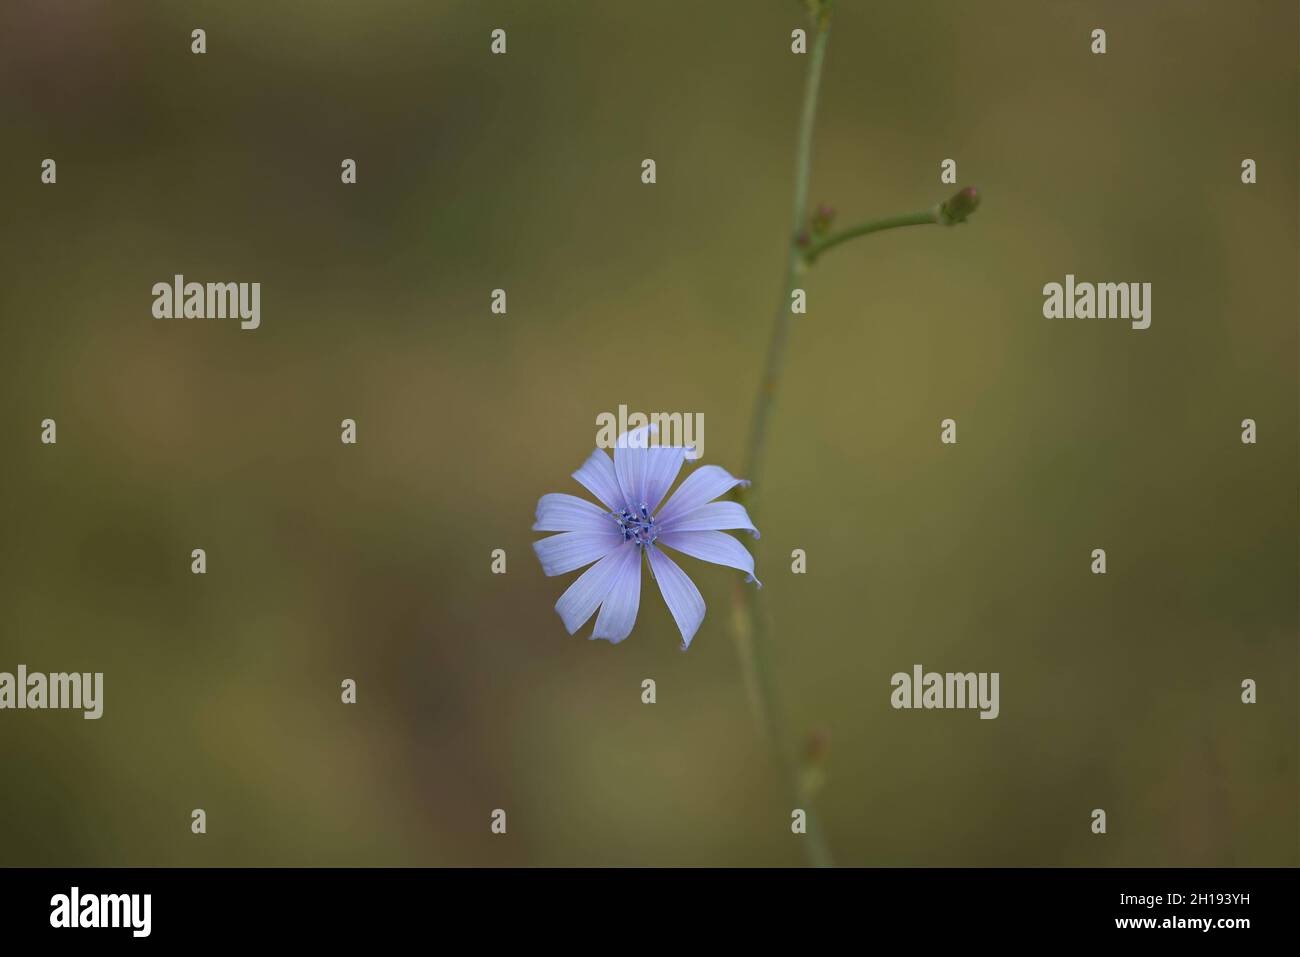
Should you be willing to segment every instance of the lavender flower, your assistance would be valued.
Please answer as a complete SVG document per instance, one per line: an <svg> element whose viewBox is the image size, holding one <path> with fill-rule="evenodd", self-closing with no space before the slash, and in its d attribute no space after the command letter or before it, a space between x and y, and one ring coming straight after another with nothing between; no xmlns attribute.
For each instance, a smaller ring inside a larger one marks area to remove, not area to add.
<svg viewBox="0 0 1300 957"><path fill-rule="evenodd" d="M665 503L664 499L682 465L686 448L650 445L655 426L644 426L619 437L612 459L598 447L572 476L602 503L603 508L579 497L561 493L546 494L539 500L533 530L561 532L533 543L546 576L558 575L591 565L561 596L555 607L570 634L576 633L599 609L592 637L618 643L630 635L639 607L643 556L680 631L684 648L688 647L705 615L705 603L696 585L666 552L666 548L709 562L737 568L755 583L753 558L738 540L721 530L744 529L759 537L742 504L715 499L744 482L717 466L705 465L694 469Z"/></svg>

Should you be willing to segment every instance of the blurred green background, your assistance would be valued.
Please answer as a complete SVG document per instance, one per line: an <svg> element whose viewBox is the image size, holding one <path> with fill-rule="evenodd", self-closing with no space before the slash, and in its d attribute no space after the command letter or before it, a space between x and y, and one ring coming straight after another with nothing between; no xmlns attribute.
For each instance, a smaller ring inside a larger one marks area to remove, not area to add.
<svg viewBox="0 0 1300 957"><path fill-rule="evenodd" d="M745 865L801 863L787 799L751 717L729 624L734 571L683 559L710 609L688 653L648 577L636 631L620 647L568 636L551 607L573 576L546 580L531 552L533 508L545 491L582 492L568 477L590 451L601 411L702 411L708 461L739 472L752 398L780 283L804 59L789 52L790 30L806 24L797 0L710 2L9 2L0 7L3 218L0 669L104 671L105 717L53 711L0 712L0 863L11 865ZM811 200L833 203L843 222L926 207L954 191L938 181L944 157L986 200L969 225L872 235L828 254L807 278L810 313L798 322L770 445L758 570L775 630L777 679L796 728L830 735L820 808L838 863L861 865L1276 865L1297 863L1297 10L1294 3L839 2L824 75ZM891 710L889 677L913 666L1001 672L1001 716ZM152 320L150 286L177 273L198 281L261 281L263 326ZM1152 282L1153 326L1044 320L1041 287L1070 271L1082 280ZM1088 574L1092 548L1108 549L1109 575ZM492 28L508 30L508 55L488 55ZM958 420L958 446L939 445L943 417ZM491 809L508 810L509 835L489 834ZM358 420L359 445L339 443L342 418ZM1259 445L1240 444L1242 418L1259 421ZM358 160L359 184L339 184L342 158ZM58 160L57 186L39 184L42 158ZM508 316L488 312L494 287L508 290ZM44 417L58 420L58 446L38 442ZM193 547L207 549L208 575L189 574ZM1092 808L1107 809L1109 834L1089 833ZM1258 705L1238 701L1244 677L1259 681ZM508 575L490 574L491 549L507 549ZM1088 52L1093 27L1107 29L1109 53ZM1258 161L1258 185L1240 184L1242 158ZM808 574L789 574L794 547L807 549ZM358 680L357 705L339 703L343 678ZM190 54L192 28L207 30L208 54ZM642 158L657 160L658 184L640 184ZM189 833L194 807L207 810L208 834ZM639 701L645 677L657 679L658 704Z"/></svg>

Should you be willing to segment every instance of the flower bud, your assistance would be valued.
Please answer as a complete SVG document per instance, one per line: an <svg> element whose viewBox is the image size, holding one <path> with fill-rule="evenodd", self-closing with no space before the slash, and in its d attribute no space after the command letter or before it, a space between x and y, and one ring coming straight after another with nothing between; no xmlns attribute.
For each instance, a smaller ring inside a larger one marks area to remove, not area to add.
<svg viewBox="0 0 1300 957"><path fill-rule="evenodd" d="M943 225L953 225L963 222L976 211L980 203L980 195L974 187L966 187L941 204L937 211L937 222Z"/></svg>
<svg viewBox="0 0 1300 957"><path fill-rule="evenodd" d="M818 235L823 235L828 231L835 217L836 213L835 209L826 204L819 204L811 218L811 224L813 232Z"/></svg>
<svg viewBox="0 0 1300 957"><path fill-rule="evenodd" d="M830 733L825 729L818 729L805 736L805 763L812 766L820 765L825 762L830 744Z"/></svg>

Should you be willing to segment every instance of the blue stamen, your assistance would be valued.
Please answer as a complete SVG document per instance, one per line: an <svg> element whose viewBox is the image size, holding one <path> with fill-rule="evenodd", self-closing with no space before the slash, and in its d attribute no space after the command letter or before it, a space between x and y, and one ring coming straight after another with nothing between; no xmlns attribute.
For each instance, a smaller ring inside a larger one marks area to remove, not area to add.
<svg viewBox="0 0 1300 957"><path fill-rule="evenodd" d="M641 503L639 507L640 516L636 515L630 508L625 507L619 512L610 512L611 516L617 523L623 534L623 541L635 541L638 546L642 548L655 542L657 538L654 517L649 514L649 509L647 503Z"/></svg>

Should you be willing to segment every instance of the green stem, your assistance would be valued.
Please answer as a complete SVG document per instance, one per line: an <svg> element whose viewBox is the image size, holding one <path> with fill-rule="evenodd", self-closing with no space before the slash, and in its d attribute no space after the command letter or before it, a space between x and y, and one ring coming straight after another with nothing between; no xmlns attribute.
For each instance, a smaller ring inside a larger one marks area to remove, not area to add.
<svg viewBox="0 0 1300 957"><path fill-rule="evenodd" d="M940 223L939 206L929 209L866 222L812 242L803 252L804 261L810 265L827 250L854 238L880 231L907 226L934 224Z"/></svg>
<svg viewBox="0 0 1300 957"><path fill-rule="evenodd" d="M955 225L963 222L980 206L980 193L969 186L931 209L870 221L819 239L810 239L806 230L814 127L822 71L829 34L829 0L810 3L815 22L815 38L810 52L796 146L793 222L788 242L785 272L762 375L755 400L743 475L753 484L737 494L756 522L769 426L783 374L792 319L791 296L803 271L827 250L853 238L888 229L924 224ZM779 708L770 658L768 621L755 588L740 586L736 592L734 627L742 670L755 714L772 747L778 766L788 783L791 801L805 812L807 828L802 844L809 860L814 866L831 866L831 854L812 804L813 795L803 756Z"/></svg>
<svg viewBox="0 0 1300 957"><path fill-rule="evenodd" d="M806 219L816 110L830 24L823 16L816 25L815 37L810 51L795 154L795 180L792 229L789 237L785 273L763 372L755 402L743 476L750 480L752 489L759 489L768 425L783 372L792 315L790 307L791 294L804 264L798 239ZM778 767L787 780L791 798L806 814L807 831L802 840L809 862L815 866L831 866L832 858L812 804L797 746L779 708L770 663L767 620L758 607L757 589L750 586L740 588L736 602L735 630L741 663L755 713L774 751ZM747 494L746 502L752 518L756 513L757 501Z"/></svg>
<svg viewBox="0 0 1300 957"><path fill-rule="evenodd" d="M822 70L829 33L828 21L817 30L810 53L796 147L793 222L788 242L787 259L781 297L778 302L763 373L755 403L747 452L744 475L756 488L763 461L768 421L774 404L785 361L786 347L793 314L790 308L790 297L803 264L799 240L807 215L807 202L811 169L814 125Z"/></svg>

